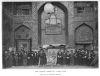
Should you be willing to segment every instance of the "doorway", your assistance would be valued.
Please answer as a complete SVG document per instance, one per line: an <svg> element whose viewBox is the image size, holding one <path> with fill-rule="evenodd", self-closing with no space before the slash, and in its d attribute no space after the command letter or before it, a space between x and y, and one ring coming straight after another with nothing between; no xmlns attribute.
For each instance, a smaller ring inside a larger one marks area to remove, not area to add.
<svg viewBox="0 0 100 76"><path fill-rule="evenodd" d="M85 49L89 50L93 50L93 45L91 44L76 44L76 50L81 49L87 50Z"/></svg>
<svg viewBox="0 0 100 76"><path fill-rule="evenodd" d="M27 51L25 52L31 51L31 39L16 39L16 48L17 52L22 52Z"/></svg>

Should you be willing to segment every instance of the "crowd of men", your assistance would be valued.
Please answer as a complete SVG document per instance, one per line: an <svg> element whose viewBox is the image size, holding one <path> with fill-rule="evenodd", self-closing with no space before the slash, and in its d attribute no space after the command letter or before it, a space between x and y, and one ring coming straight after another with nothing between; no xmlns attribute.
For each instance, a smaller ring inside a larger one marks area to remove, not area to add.
<svg viewBox="0 0 100 76"><path fill-rule="evenodd" d="M47 57L45 51L44 53L44 49L40 49L40 51L27 51L29 52L25 51L22 51L14 53L13 51L4 51L3 54L3 68L8 68L14 66L23 66L38 65L46 65L47 63ZM90 66L91 64L91 63L93 60L95 56L94 52L92 51L94 50L89 50L79 49L80 50L76 50L74 53L72 49L69 53L69 51L59 51L57 54L57 60L56 64L59 65L75 65Z"/></svg>
<svg viewBox="0 0 100 76"><path fill-rule="evenodd" d="M3 68L6 68L14 66L22 66L35 65L45 65L46 63L46 59L47 61L46 56L46 55L43 49L42 48L39 52L37 51L27 51L29 52L25 51L21 50L21 51L15 53L12 51L4 51L3 54Z"/></svg>
<svg viewBox="0 0 100 76"><path fill-rule="evenodd" d="M77 65L90 66L92 61L93 61L93 60L95 56L94 52L92 50L88 50L78 49L80 50L76 50L74 53L71 49L71 52L68 51L64 52L66 51L62 52L60 52L62 51L58 52L57 57L57 64L64 65Z"/></svg>

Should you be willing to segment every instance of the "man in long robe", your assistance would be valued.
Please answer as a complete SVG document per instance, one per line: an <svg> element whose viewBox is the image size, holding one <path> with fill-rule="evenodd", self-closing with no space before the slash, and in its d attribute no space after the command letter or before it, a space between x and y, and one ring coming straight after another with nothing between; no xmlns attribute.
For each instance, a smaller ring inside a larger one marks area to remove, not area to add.
<svg viewBox="0 0 100 76"><path fill-rule="evenodd" d="M31 54L32 53L28 52L27 57L27 65L31 65L31 61L30 56L31 58Z"/></svg>
<svg viewBox="0 0 100 76"><path fill-rule="evenodd" d="M8 52L8 67L12 67L13 63L13 59L10 49Z"/></svg>
<svg viewBox="0 0 100 76"><path fill-rule="evenodd" d="M74 65L74 55L73 50L71 50L70 59L70 65Z"/></svg>
<svg viewBox="0 0 100 76"><path fill-rule="evenodd" d="M13 62L13 66L16 66L16 63L15 54L12 50L12 54Z"/></svg>
<svg viewBox="0 0 100 76"><path fill-rule="evenodd" d="M8 51L4 51L3 58L5 59L3 60L4 64L3 62L4 68L6 68L8 67L7 59L8 61Z"/></svg>
<svg viewBox="0 0 100 76"><path fill-rule="evenodd" d="M63 65L63 55L61 51L59 53L59 61L60 65Z"/></svg>
<svg viewBox="0 0 100 76"><path fill-rule="evenodd" d="M36 65L40 64L39 63L39 52L37 50L37 55L36 59L37 59Z"/></svg>
<svg viewBox="0 0 100 76"><path fill-rule="evenodd" d="M37 65L37 52L35 50L34 55L34 65Z"/></svg>
<svg viewBox="0 0 100 76"><path fill-rule="evenodd" d="M74 56L74 61L75 65L78 65L78 58L77 53L78 51L76 49Z"/></svg>
<svg viewBox="0 0 100 76"><path fill-rule="evenodd" d="M65 51L63 53L63 65L66 65L66 57L67 55Z"/></svg>
<svg viewBox="0 0 100 76"><path fill-rule="evenodd" d="M30 61L31 64L29 65L34 65L34 52L35 51L31 52Z"/></svg>
<svg viewBox="0 0 100 76"><path fill-rule="evenodd" d="M95 54L95 55L92 62L91 62L90 66L97 67L98 67L98 54Z"/></svg>
<svg viewBox="0 0 100 76"><path fill-rule="evenodd" d="M47 62L46 54L43 50L43 64L44 66Z"/></svg>
<svg viewBox="0 0 100 76"><path fill-rule="evenodd" d="M18 55L18 65L21 66L22 66L23 62L23 56L22 52L19 52Z"/></svg>
<svg viewBox="0 0 100 76"><path fill-rule="evenodd" d="M60 64L59 59L59 51L57 54L57 64Z"/></svg>
<svg viewBox="0 0 100 76"><path fill-rule="evenodd" d="M15 53L15 54L16 66L18 66L18 52Z"/></svg>
<svg viewBox="0 0 100 76"><path fill-rule="evenodd" d="M66 58L66 65L69 65L70 63L70 55L69 51L67 51Z"/></svg>
<svg viewBox="0 0 100 76"><path fill-rule="evenodd" d="M43 65L44 63L44 58L43 49L41 49L40 54L40 65Z"/></svg>
<svg viewBox="0 0 100 76"><path fill-rule="evenodd" d="M78 53L77 51L78 61L78 65L81 65L82 63L82 56L81 49L79 49Z"/></svg>
<svg viewBox="0 0 100 76"><path fill-rule="evenodd" d="M23 65L26 66L27 64L27 53L25 51L23 54Z"/></svg>

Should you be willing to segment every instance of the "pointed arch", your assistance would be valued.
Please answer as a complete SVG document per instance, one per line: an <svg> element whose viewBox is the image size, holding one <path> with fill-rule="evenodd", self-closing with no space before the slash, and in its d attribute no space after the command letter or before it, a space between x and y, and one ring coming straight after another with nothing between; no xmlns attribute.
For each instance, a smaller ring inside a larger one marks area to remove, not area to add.
<svg viewBox="0 0 100 76"><path fill-rule="evenodd" d="M75 39L76 43L79 42L83 42L88 43L89 42L90 43L91 42L92 44L93 40L93 28L88 25L84 23L82 24L75 29Z"/></svg>
<svg viewBox="0 0 100 76"><path fill-rule="evenodd" d="M85 23L84 23L80 25L75 29L75 31L82 26L86 26L89 27L93 32L93 28L87 24Z"/></svg>
<svg viewBox="0 0 100 76"><path fill-rule="evenodd" d="M17 30L20 30L18 29L24 27L30 30L30 28L28 28L28 27L24 25L21 25L14 30L15 33Z"/></svg>
<svg viewBox="0 0 100 76"><path fill-rule="evenodd" d="M51 4L56 6L60 8L60 10L61 8L65 15L64 21L65 19L64 23L65 21L65 34L66 38L68 38L68 10L67 9L62 3L58 2L51 2ZM38 13L38 45L41 46L41 15L44 10L44 7L47 2L45 3L39 8ZM68 39L66 39L66 40L67 40ZM67 44L67 41L66 42Z"/></svg>

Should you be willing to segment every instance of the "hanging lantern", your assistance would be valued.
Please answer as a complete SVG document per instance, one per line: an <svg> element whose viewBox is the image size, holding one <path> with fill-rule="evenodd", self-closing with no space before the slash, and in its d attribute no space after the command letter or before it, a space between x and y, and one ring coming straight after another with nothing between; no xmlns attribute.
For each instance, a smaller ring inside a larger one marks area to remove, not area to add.
<svg viewBox="0 0 100 76"><path fill-rule="evenodd" d="M54 7L51 3L47 3L44 7L44 11L48 14L50 14L54 12Z"/></svg>

